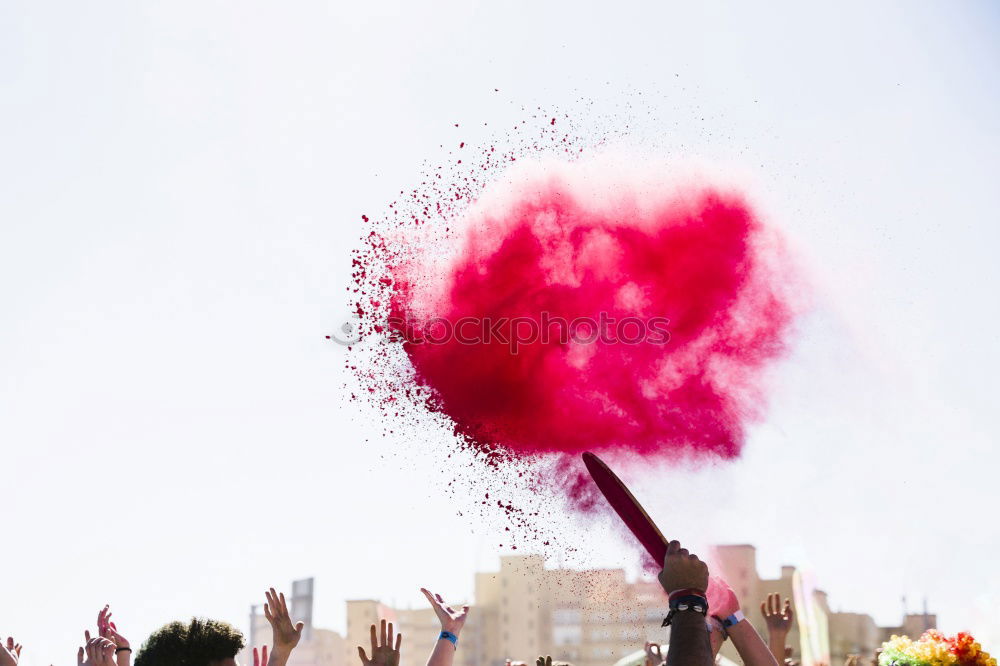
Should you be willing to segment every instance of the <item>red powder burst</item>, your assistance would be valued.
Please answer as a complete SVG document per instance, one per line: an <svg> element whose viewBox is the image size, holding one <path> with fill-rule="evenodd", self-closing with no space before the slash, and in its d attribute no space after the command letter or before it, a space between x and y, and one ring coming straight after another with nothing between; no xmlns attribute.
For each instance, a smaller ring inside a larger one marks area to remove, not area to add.
<svg viewBox="0 0 1000 666"><path fill-rule="evenodd" d="M457 136L461 160L453 149L425 167L419 184L397 196L380 215L364 216L363 244L353 251L351 294L352 327L327 338L354 340L343 363L359 382L350 395L377 408L385 435L410 437L416 445L442 425L456 431L455 448L446 452L446 488L487 519L498 517L507 523L505 545L528 538L547 547L561 538L559 521L548 520L567 499L569 509L587 514L600 508L576 454L589 448L619 462L633 452L651 458L733 458L739 454L749 422L763 413L762 371L784 351L794 311L783 288L792 278L775 236L741 192L702 180L686 187L657 188L614 169L586 169L601 162L591 153L620 142L631 133L619 110L605 117L587 111L589 129L583 132L573 115L539 108L530 111L511 129L476 143ZM561 543L564 554L574 550L572 543Z"/></svg>
<svg viewBox="0 0 1000 666"><path fill-rule="evenodd" d="M779 275L766 259L771 245L759 218L740 195L701 184L666 196L633 193L614 205L589 206L592 194L567 180L546 178L527 184L501 204L473 219L463 248L431 292L400 282L392 299L392 323L415 370L415 380L436 396L431 404L454 422L456 431L475 444L519 454L552 453L576 454L585 450L625 450L646 455L683 452L730 458L738 455L745 438L745 422L760 410L759 375L766 364L782 353L792 313L779 288Z"/></svg>

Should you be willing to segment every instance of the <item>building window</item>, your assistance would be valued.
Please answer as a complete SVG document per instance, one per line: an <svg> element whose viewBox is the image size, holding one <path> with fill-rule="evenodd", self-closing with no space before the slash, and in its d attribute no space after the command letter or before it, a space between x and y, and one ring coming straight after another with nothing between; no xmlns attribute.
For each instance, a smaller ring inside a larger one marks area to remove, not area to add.
<svg viewBox="0 0 1000 666"><path fill-rule="evenodd" d="M582 614L580 609L570 608L561 608L552 610L552 622L556 625L580 625L582 618Z"/></svg>
<svg viewBox="0 0 1000 666"><path fill-rule="evenodd" d="M557 625L552 628L552 635L553 643L560 646L567 645L577 645L581 643L583 635L582 627L578 625Z"/></svg>

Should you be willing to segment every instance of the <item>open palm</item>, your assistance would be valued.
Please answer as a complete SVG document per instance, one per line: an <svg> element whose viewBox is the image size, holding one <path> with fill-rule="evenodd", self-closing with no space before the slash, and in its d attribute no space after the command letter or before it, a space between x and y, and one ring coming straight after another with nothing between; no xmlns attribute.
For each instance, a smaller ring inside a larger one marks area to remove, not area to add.
<svg viewBox="0 0 1000 666"><path fill-rule="evenodd" d="M394 643L394 630L392 622L388 623L383 619L380 624L380 629L377 633L376 625L371 625L371 658L367 655L363 647L358 646L359 656L363 666L398 666L400 658L401 634L396 634Z"/></svg>
<svg viewBox="0 0 1000 666"><path fill-rule="evenodd" d="M274 652L290 651L297 646L301 639L304 627L304 623L300 621L292 625L284 594L278 594L273 587L265 593L267 601L264 606L264 614L272 628L273 644L272 648Z"/></svg>
<svg viewBox="0 0 1000 666"><path fill-rule="evenodd" d="M783 607L780 594L769 594L766 600L761 603L761 611L764 617L769 632L776 633L786 633L790 630L794 616L794 613L791 607L790 600L785 599Z"/></svg>
<svg viewBox="0 0 1000 666"><path fill-rule="evenodd" d="M456 610L446 604L440 594L435 594L424 588L420 589L431 604L433 609L441 624L442 630L458 635L464 625L468 615L469 610L469 606L465 605Z"/></svg>

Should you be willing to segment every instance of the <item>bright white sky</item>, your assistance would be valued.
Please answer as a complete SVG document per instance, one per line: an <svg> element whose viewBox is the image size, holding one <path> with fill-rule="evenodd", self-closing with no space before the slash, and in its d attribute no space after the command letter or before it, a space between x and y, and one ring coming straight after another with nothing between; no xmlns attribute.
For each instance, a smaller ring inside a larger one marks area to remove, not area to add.
<svg viewBox="0 0 1000 666"><path fill-rule="evenodd" d="M495 566L503 523L465 515L438 482L440 437L414 448L413 438L385 439L372 412L345 399L342 350L322 340L341 315L360 213L378 211L457 139L453 123L504 125L525 105L560 106L570 112L581 95L605 110L635 91L689 153L729 160L755 173L774 220L792 238L816 285L816 310L803 324L794 356L777 371L769 419L753 431L743 461L721 470L667 471L635 482L668 532L695 542L752 542L759 547L763 575L788 562L811 568L837 608L870 612L882 623L898 622L903 594L914 610L925 595L947 631L971 628L997 653L1000 582L994 572L1000 534L996 511L1000 299L996 299L1000 155L1000 13L994 3L872 2L735 4L660 2L225 2L32 2L0 5L0 285L0 525L0 631L26 643L25 666L71 665L80 634L107 601L136 643L162 622L199 613L242 623L266 585L317 576L317 625L342 627L344 598L371 597L416 605L421 584L458 597L471 592L473 570ZM595 543L581 530L582 564L627 565L632 552L616 539Z"/></svg>

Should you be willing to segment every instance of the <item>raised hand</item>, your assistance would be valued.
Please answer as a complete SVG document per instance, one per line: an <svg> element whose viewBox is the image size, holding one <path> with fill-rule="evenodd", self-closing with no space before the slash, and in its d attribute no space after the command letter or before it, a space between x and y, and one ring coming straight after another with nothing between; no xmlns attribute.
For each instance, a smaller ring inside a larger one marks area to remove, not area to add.
<svg viewBox="0 0 1000 666"><path fill-rule="evenodd" d="M19 660L22 647L19 643L16 643L12 637L7 637L5 644L0 644L0 666L17 666Z"/></svg>
<svg viewBox="0 0 1000 666"><path fill-rule="evenodd" d="M769 634L776 633L782 633L787 634L791 628L794 615L791 605L790 600L786 599L782 608L781 598L780 594L773 593L768 595L767 599L761 603L761 612L764 618Z"/></svg>
<svg viewBox="0 0 1000 666"><path fill-rule="evenodd" d="M725 580L718 576L710 575L706 595L712 614L723 619L727 618L740 610L740 603L735 593Z"/></svg>
<svg viewBox="0 0 1000 666"><path fill-rule="evenodd" d="M284 664L287 660L292 650L298 645L303 633L304 623L300 621L292 625L285 598L283 593L278 594L273 587L265 593L267 600L264 606L264 614L272 628L273 642L271 656L272 666Z"/></svg>
<svg viewBox="0 0 1000 666"><path fill-rule="evenodd" d="M646 641L644 647L645 655L645 666L661 666L664 660L664 656L662 652L660 644Z"/></svg>
<svg viewBox="0 0 1000 666"><path fill-rule="evenodd" d="M707 590L709 581L709 574L707 565L699 559L696 555L681 547L679 542L675 540L669 543L662 570L658 577L662 587L669 594L680 589L691 589L698 590L703 593Z"/></svg>
<svg viewBox="0 0 1000 666"><path fill-rule="evenodd" d="M85 632L86 645L79 648L77 658L78 666L116 666L115 657L115 652L116 646L110 639L101 637L91 637L90 631Z"/></svg>
<svg viewBox="0 0 1000 666"><path fill-rule="evenodd" d="M130 666L131 662L131 650L129 641L119 633L115 624L111 619L112 615L108 604L99 612L97 623L99 636L112 641L115 645L115 656L117 666Z"/></svg>
<svg viewBox="0 0 1000 666"><path fill-rule="evenodd" d="M363 666L398 666L400 658L401 634L395 635L395 644L393 648L393 625L390 621L387 626L386 619L381 619L380 628L377 634L376 624L371 625L370 635L372 656L369 658L363 647L358 646L359 656Z"/></svg>
<svg viewBox="0 0 1000 666"><path fill-rule="evenodd" d="M552 666L552 660L551 656L539 656L536 660L536 666Z"/></svg>
<svg viewBox="0 0 1000 666"><path fill-rule="evenodd" d="M469 606L465 605L459 610L455 610L446 604L440 594L434 594L422 587L421 591L429 601L441 624L442 631L446 631L458 636L465 624L469 610Z"/></svg>
<svg viewBox="0 0 1000 666"><path fill-rule="evenodd" d="M261 648L259 653L257 647L254 647L252 651L253 662L253 666L266 666L268 662L268 648L266 645Z"/></svg>

